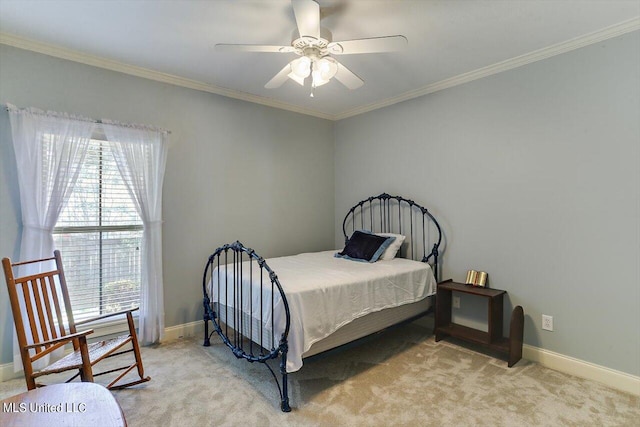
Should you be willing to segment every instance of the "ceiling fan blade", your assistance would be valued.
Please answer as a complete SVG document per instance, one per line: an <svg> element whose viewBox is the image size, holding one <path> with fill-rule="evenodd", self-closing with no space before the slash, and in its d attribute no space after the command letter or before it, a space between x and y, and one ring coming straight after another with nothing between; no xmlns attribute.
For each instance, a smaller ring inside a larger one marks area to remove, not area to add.
<svg viewBox="0 0 640 427"><path fill-rule="evenodd" d="M362 79L343 65L336 61L338 68L335 77L338 81L348 88L353 90L360 87L365 83Z"/></svg>
<svg viewBox="0 0 640 427"><path fill-rule="evenodd" d="M216 44L215 47L216 51L223 52L260 52L281 53L285 53L294 52L295 48L291 46L262 45L236 44Z"/></svg>
<svg viewBox="0 0 640 427"><path fill-rule="evenodd" d="M270 89L278 88L289 78L288 76L291 71L291 64L289 63L283 67L283 69L278 72L270 81L265 84L265 88Z"/></svg>
<svg viewBox="0 0 640 427"><path fill-rule="evenodd" d="M405 36L399 35L395 35L393 36L379 37L335 42L329 43L327 49L332 54L353 54L370 53L396 51L406 48L408 42Z"/></svg>
<svg viewBox="0 0 640 427"><path fill-rule="evenodd" d="M320 38L320 8L318 3L312 0L292 0L292 4L297 25L300 37L307 36L312 37L317 39Z"/></svg>

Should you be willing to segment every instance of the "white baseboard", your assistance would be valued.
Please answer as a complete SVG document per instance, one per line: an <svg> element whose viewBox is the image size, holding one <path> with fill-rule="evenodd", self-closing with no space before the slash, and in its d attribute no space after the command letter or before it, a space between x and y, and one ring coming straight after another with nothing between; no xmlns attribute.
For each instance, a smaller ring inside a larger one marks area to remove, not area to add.
<svg viewBox="0 0 640 427"><path fill-rule="evenodd" d="M204 332L204 323L203 319L198 321L192 322L170 327L165 328L163 341L168 341L186 337L203 336Z"/></svg>
<svg viewBox="0 0 640 427"><path fill-rule="evenodd" d="M23 377L23 375L22 371L19 371L14 373L13 363L8 363L0 365L0 382L22 377Z"/></svg>
<svg viewBox="0 0 640 427"><path fill-rule="evenodd" d="M618 390L640 396L640 377L622 372L547 350L524 344L523 349L523 358L538 363L542 366L582 378L595 381ZM204 329L204 322L201 320L165 328L163 341L168 341L186 337L202 336ZM22 372L13 373L13 363L0 364L0 382L16 378L22 377Z"/></svg>
<svg viewBox="0 0 640 427"><path fill-rule="evenodd" d="M523 349L523 358L537 363L545 367L582 378L595 381L618 390L640 396L640 377L629 374L602 366L533 346L524 344Z"/></svg>

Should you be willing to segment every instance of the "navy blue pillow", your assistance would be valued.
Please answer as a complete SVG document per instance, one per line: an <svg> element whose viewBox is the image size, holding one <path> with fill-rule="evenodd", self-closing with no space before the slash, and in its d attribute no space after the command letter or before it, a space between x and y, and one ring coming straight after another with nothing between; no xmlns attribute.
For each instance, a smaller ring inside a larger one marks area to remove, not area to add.
<svg viewBox="0 0 640 427"><path fill-rule="evenodd" d="M389 245L395 240L395 237L385 237L359 231L355 231L347 243L344 249L340 252L335 254L335 256L359 261L372 262L376 262Z"/></svg>

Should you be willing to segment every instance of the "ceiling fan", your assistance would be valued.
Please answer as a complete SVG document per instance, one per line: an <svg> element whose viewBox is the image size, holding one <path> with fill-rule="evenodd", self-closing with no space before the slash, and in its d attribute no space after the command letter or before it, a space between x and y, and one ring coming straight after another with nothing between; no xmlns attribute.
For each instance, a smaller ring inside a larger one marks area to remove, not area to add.
<svg viewBox="0 0 640 427"><path fill-rule="evenodd" d="M266 84L265 88L271 89L280 87L288 78L303 86L307 77L311 76L311 97L314 97L314 89L329 82L333 77L349 89L356 89L365 84L363 80L331 56L336 55L357 54L396 51L405 48L407 44L406 36L398 35L342 41L332 41L331 31L320 26L320 6L315 0L291 0L297 26L290 46L235 44L216 44L216 50L224 52L252 52L295 53L300 57L291 61Z"/></svg>

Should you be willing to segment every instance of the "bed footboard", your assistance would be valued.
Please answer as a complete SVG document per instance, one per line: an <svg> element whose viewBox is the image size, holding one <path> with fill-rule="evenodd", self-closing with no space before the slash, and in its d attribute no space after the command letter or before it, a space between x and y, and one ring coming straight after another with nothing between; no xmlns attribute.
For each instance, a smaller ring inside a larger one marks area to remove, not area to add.
<svg viewBox="0 0 640 427"><path fill-rule="evenodd" d="M267 264L264 259L253 251L237 241L220 247L208 258L203 275L203 299L205 328L204 346L210 346L211 335L216 332L237 358L243 358L250 362L263 363L271 373L278 387L281 399L281 408L285 413L290 411L286 370L288 346L287 338L290 326L290 312L286 296L276 275ZM267 362L280 357L281 382ZM213 331L209 333L209 320L213 326Z"/></svg>

